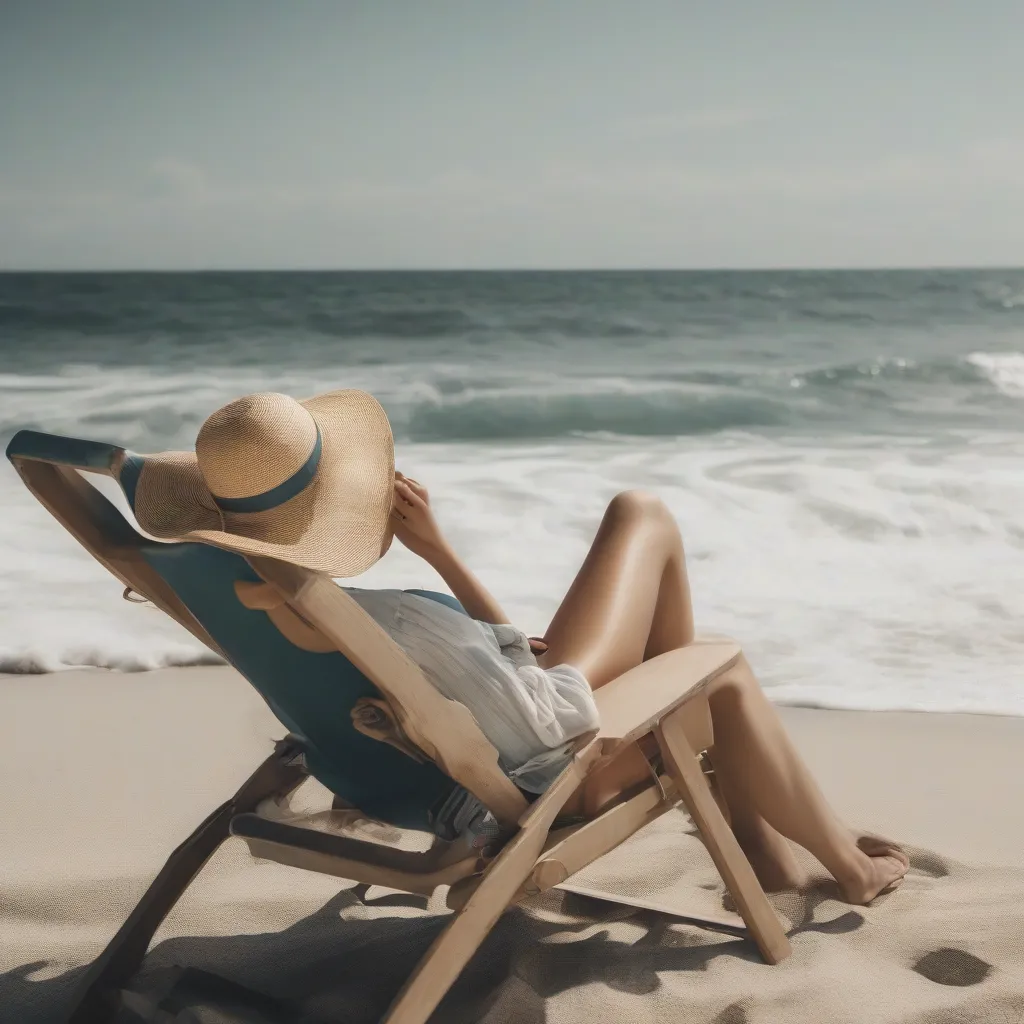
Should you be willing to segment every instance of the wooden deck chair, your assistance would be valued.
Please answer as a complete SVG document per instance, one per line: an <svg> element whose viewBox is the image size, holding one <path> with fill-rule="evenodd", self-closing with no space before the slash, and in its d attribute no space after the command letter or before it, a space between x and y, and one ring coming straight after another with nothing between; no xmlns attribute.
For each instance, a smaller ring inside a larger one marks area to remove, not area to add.
<svg viewBox="0 0 1024 1024"><path fill-rule="evenodd" d="M382 1018L390 1024L423 1024L502 914L520 899L555 887L572 888L572 875L683 801L735 902L741 919L707 921L713 927L744 927L768 963L777 963L791 952L787 938L710 790L698 756L713 745L705 685L739 658L739 646L725 639L706 640L650 660L596 691L601 730L577 741L574 759L544 794L530 802L499 768L497 755L466 708L441 696L391 638L331 579L280 561L251 559L203 544L154 542L141 535L82 473L106 474L119 482L131 506L144 458L116 446L22 430L9 443L7 454L35 497L126 587L151 601L233 665L260 693L290 733L229 801L219 807L177 848L110 944L86 972L75 994L68 1022L95 1024L116 1014L120 990L138 969L156 929L206 861L229 836L241 837L257 856L369 884L427 895L446 884L453 914ZM399 828L431 832L431 813L460 785L488 808L502 831L498 841L481 850L460 837L417 852L271 819L257 812L262 801L291 793L311 774L337 796L339 803ZM567 801L594 770L652 732L664 766L645 789L614 799L593 818L565 825L558 818ZM353 726L351 710L362 697L384 701L414 751L371 738Z"/></svg>

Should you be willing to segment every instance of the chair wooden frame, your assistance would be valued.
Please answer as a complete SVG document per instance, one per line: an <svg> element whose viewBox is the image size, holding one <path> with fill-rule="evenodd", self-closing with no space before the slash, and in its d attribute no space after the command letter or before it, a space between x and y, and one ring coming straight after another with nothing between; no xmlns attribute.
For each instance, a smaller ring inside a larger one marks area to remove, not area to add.
<svg viewBox="0 0 1024 1024"><path fill-rule="evenodd" d="M573 889L571 876L680 803L686 806L738 909L740 918L692 918L673 908L600 894L604 899L648 907L715 928L747 933L767 963L776 964L791 953L787 936L731 830L701 768L700 755L714 745L706 686L740 658L740 646L725 638L710 638L646 661L595 692L602 723L600 731L577 740L574 758L549 789L530 804L498 767L497 754L465 707L440 696L406 654L331 579L274 559L252 558L249 563L292 609L330 641L379 688L411 743L488 807L504 830L504 841L493 851L474 850L464 843L435 841L429 851L418 853L269 819L256 812L261 801L291 793L307 776L296 744L286 737L232 798L220 806L174 851L131 915L79 982L68 1018L69 1024L90 1024L108 1019L117 1011L118 991L137 970L158 927L205 862L230 835L243 839L256 856L365 883L427 895L446 884L451 917L381 1019L387 1024L424 1024L503 912L522 899L558 887ZM108 501L68 464L11 456L25 484L64 527L126 586L149 599L218 653L223 654L166 583L141 557L141 537L130 529L113 538L99 528L98 504ZM588 820L559 828L558 819L568 800L593 773L649 734L656 738L664 771L640 791L625 795ZM117 453L108 465L88 469L117 478L124 453Z"/></svg>

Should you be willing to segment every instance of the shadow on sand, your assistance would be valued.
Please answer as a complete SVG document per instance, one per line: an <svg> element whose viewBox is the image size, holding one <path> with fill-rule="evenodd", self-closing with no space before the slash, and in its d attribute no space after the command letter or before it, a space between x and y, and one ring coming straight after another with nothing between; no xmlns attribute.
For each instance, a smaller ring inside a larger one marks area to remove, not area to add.
<svg viewBox="0 0 1024 1024"><path fill-rule="evenodd" d="M358 907L399 906L422 909L422 898L394 895L362 904L364 891L349 889L332 898L318 911L281 932L227 937L178 937L162 941L150 951L126 994L118 1024L152 1021L161 1024L309 1024L343 1021L347 1024L375 1024L445 922L447 915L360 917ZM477 1024L493 1008L496 1018L523 1024L545 1024L545 1000L567 989L599 981L615 990L636 994L653 993L659 986L658 973L699 971L719 956L738 958L763 967L754 945L743 939L688 928L675 930L669 917L649 912L632 912L627 919L645 930L641 938L622 942L600 927L608 903L557 896L550 905L572 916L553 921L515 907L504 915L432 1018L450 1024ZM46 980L32 980L46 963L27 964L0 976L0 1020L18 1024L55 1024L62 1020L83 967ZM840 931L860 924L843 921ZM508 1012L495 1005L509 999Z"/></svg>

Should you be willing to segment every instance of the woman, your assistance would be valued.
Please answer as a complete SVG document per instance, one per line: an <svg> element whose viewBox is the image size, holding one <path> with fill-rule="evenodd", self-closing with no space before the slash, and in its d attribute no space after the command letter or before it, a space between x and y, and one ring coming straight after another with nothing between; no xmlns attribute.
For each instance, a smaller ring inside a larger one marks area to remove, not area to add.
<svg viewBox="0 0 1024 1024"><path fill-rule="evenodd" d="M197 435L195 451L148 455L135 484L134 512L142 530L160 539L206 543L240 553L282 559L335 578L359 576L385 553L393 535L437 569L469 616L423 596L392 590L349 590L356 600L406 651L438 689L467 706L521 789L539 793L567 760L566 742L599 724L592 691L645 660L694 641L693 617L682 543L674 518L657 498L638 492L621 493L610 503L591 550L534 656L531 646L447 543L436 523L424 488L394 470L394 442L385 411L372 395L347 388L300 401L276 392L240 397L210 415ZM834 817L743 659L708 689L715 740L712 762L737 837L765 888L791 887L803 880L785 836L806 848L833 874L848 902L863 904L904 877L910 861L894 843L875 837L853 835ZM582 795L584 807L647 777L648 766L639 748L617 757Z"/></svg>
<svg viewBox="0 0 1024 1024"><path fill-rule="evenodd" d="M764 888L774 890L799 886L805 880L787 840L792 840L813 854L835 878L845 901L865 905L881 892L902 882L910 861L897 845L879 837L852 834L835 816L791 743L772 704L765 697L744 657L737 664L711 683L708 692L715 742L712 754L716 779L728 806L732 828ZM571 667L596 689L647 659L688 644L694 640L693 614L682 540L674 518L660 499L641 491L617 494L608 507L592 547L542 640L530 643L539 654L537 664L549 673ZM454 552L436 523L425 487L396 471L392 533L438 572L471 617L486 623L508 623L502 608ZM617 791L648 776L648 764L638 748L619 757L608 768L589 797L600 801L600 790Z"/></svg>

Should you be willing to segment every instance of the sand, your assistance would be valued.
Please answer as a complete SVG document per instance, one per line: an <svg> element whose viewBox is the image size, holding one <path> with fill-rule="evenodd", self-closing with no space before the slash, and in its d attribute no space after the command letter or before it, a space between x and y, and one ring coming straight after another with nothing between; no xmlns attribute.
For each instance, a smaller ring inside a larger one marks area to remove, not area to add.
<svg viewBox="0 0 1024 1024"><path fill-rule="evenodd" d="M890 834L908 845L913 867L903 887L862 909L840 903L827 879L817 877L804 891L772 897L791 929L793 956L776 968L762 964L749 943L653 914L570 894L552 893L507 913L433 1018L445 1024L591 1024L606 1021L736 1024L814 1022L939 1024L1024 1021L1024 720L993 717L781 709L787 724L830 799L851 824ZM263 759L282 729L250 688L231 669L202 667L126 675L95 671L0 679L0 775L5 781L0 827L0 1019L25 1024L60 1020L70 986L119 926L170 850ZM443 892L430 901L371 889L365 896L343 881L253 860L240 841L230 840L208 865L162 928L126 998L123 1021L365 1023L377 1020L413 964L443 924ZM607 893L639 893L698 911L719 911L730 904L685 813L672 812L576 879ZM311 804L326 795L307 785Z"/></svg>

